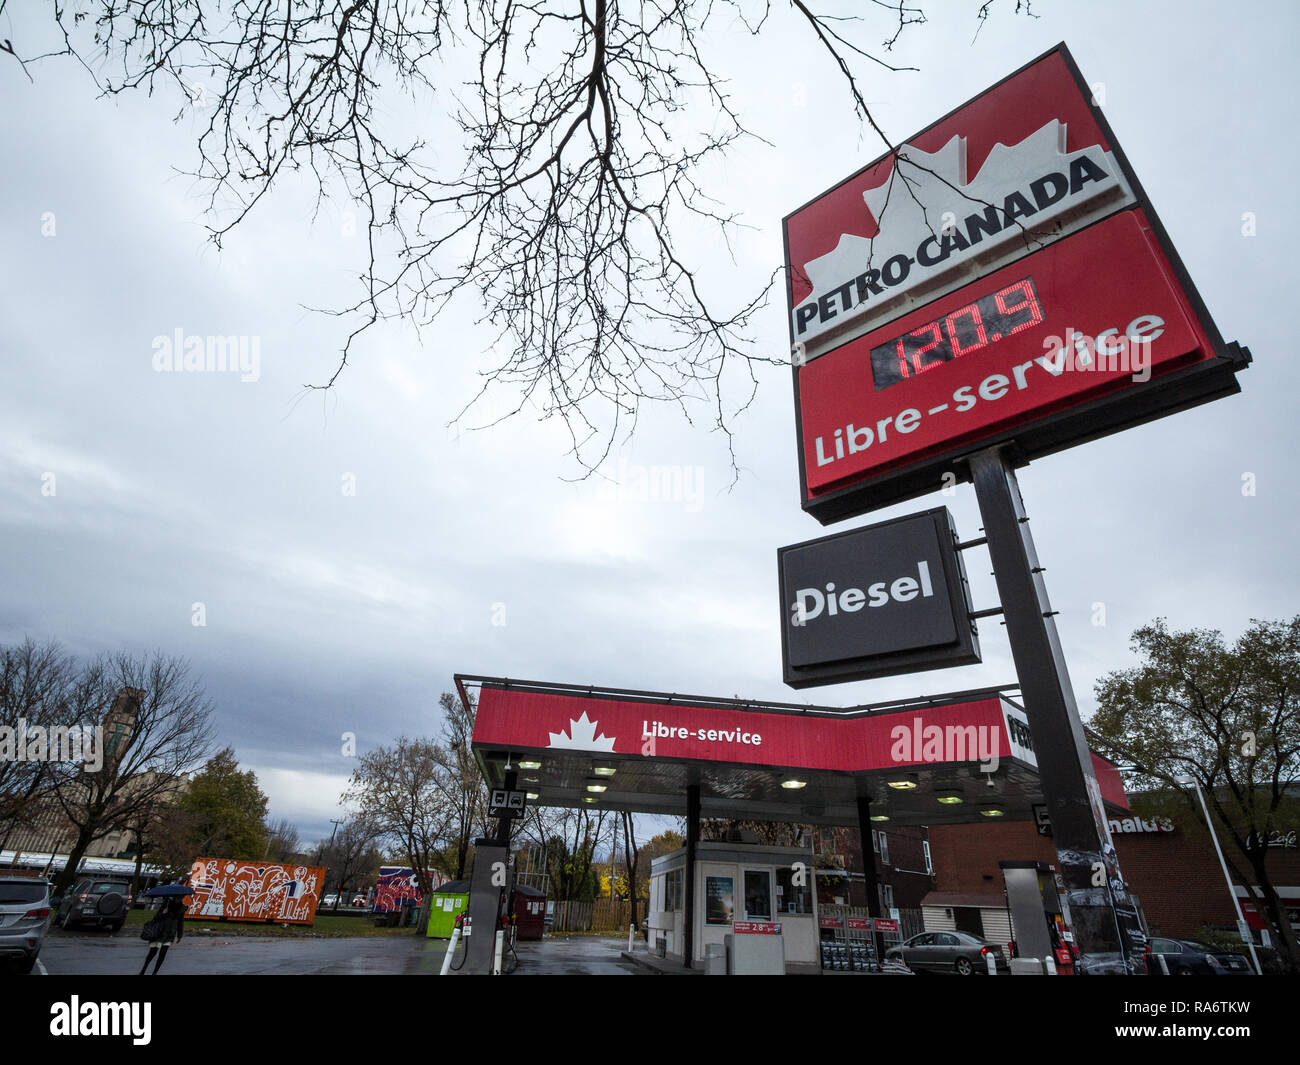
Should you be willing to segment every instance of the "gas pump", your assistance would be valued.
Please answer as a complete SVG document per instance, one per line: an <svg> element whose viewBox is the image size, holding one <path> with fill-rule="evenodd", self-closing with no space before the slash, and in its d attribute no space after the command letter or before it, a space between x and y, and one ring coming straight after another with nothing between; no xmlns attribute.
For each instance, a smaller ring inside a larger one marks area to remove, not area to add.
<svg viewBox="0 0 1300 1065"><path fill-rule="evenodd" d="M465 959L465 953L460 954L460 964L453 964L453 960L462 941L472 933L471 920L468 915L463 912L456 915L454 919L453 931L442 964L440 975L447 975L449 971L458 971L463 967Z"/></svg>
<svg viewBox="0 0 1300 1065"><path fill-rule="evenodd" d="M1068 909L1061 896L1053 867L1044 863L1011 861L998 863L1003 873L1009 910L1014 930L1011 973L1073 975L1078 952L1069 925Z"/></svg>
<svg viewBox="0 0 1300 1065"><path fill-rule="evenodd" d="M485 975L498 971L497 956L501 940L500 922L509 888L509 877L505 874L509 867L508 848L492 839L475 840L474 862L471 873L467 913L474 933L466 938L464 972Z"/></svg>
<svg viewBox="0 0 1300 1065"><path fill-rule="evenodd" d="M517 914L512 906L506 906L507 912L503 912L500 918L500 927L498 932L499 944L496 956L496 966L494 972L498 974L510 974L517 968L519 960L516 952L517 924ZM511 889L507 897L513 901L514 893Z"/></svg>
<svg viewBox="0 0 1300 1065"><path fill-rule="evenodd" d="M1052 934L1054 952L1058 974L1063 975L1073 975L1077 952L1073 942L1073 937L1063 913L1048 913L1049 929Z"/></svg>

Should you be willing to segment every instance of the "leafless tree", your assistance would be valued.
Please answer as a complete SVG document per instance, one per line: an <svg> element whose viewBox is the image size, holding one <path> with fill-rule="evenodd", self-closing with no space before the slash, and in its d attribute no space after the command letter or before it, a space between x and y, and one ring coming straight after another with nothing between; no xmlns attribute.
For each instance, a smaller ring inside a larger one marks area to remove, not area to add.
<svg viewBox="0 0 1300 1065"><path fill-rule="evenodd" d="M286 818L282 818L268 828L267 859L274 862L287 862L295 860L301 852L301 843L297 827Z"/></svg>
<svg viewBox="0 0 1300 1065"><path fill-rule="evenodd" d="M147 656L122 652L96 660L82 671L68 701L76 723L102 728L104 749L101 768L92 772L83 764L55 779L52 796L76 833L66 866L56 881L55 893L61 893L75 877L81 859L92 842L109 832L130 827L143 814L176 793L179 783L204 757L212 744L212 706L184 660L157 652Z"/></svg>
<svg viewBox="0 0 1300 1065"><path fill-rule="evenodd" d="M426 921L432 888L430 871L443 865L456 811L446 803L442 780L444 752L431 741L401 737L393 747L375 749L362 755L341 801L374 826L379 838L391 842L412 870L422 902L419 926L421 931Z"/></svg>
<svg viewBox="0 0 1300 1065"><path fill-rule="evenodd" d="M42 794L52 784L52 774L59 768L51 761L18 757L18 744L25 744L29 729L46 729L70 724L68 702L70 690L75 685L75 667L66 652L55 642L39 644L27 637L21 644L0 648L0 726L9 730L14 751L0 753L0 850L5 849L15 830L30 826L31 818L42 806Z"/></svg>
<svg viewBox="0 0 1300 1065"><path fill-rule="evenodd" d="M199 851L195 842L201 838L197 819L192 811L183 807L176 801L182 792L179 788L175 794L160 795L156 803L148 807L142 807L125 823L135 838L136 858L132 891L136 892L141 881L144 863L161 869L164 879L188 874Z"/></svg>
<svg viewBox="0 0 1300 1065"><path fill-rule="evenodd" d="M455 880L465 878L472 839L488 834L490 819L487 814L489 797L487 788L471 749L476 708L472 695L467 706L455 693L444 692L438 701L444 715L443 742L438 749L440 753L438 785L451 816L451 849L447 855L445 872Z"/></svg>
<svg viewBox="0 0 1300 1065"><path fill-rule="evenodd" d="M788 362L782 339L754 337L755 315L768 299L780 266L775 261L750 274L750 293L728 304L703 270L700 247L726 247L741 221L703 180L704 169L751 134L719 73L724 49L769 32L824 59L841 74L856 119L894 148L871 114L862 87L868 71L899 71L883 58L907 28L926 21L921 9L898 0L866 0L837 13L818 14L801 0L278 0L67 0L50 8L53 20L6 48L30 74L35 60L74 56L106 95L169 90L201 115L196 174L210 196L211 236L218 244L292 174L311 181L317 203L336 196L359 206L363 261L359 294L349 306L332 308L345 322L338 366L308 388L332 387L362 334L381 321L398 317L427 325L446 312L488 324L497 336L480 367L482 386L455 423L478 429L525 410L564 421L579 467L593 471L646 404L671 403L692 421L703 411L729 442L734 417L753 400L759 364ZM37 43L42 28L56 33L48 49ZM982 26L992 2L970 13Z"/></svg>
<svg viewBox="0 0 1300 1065"><path fill-rule="evenodd" d="M517 840L542 848L552 897L559 900L589 900L595 897L595 868L596 852L604 833L617 815L610 811L591 808L530 807L524 819L517 823Z"/></svg>
<svg viewBox="0 0 1300 1065"><path fill-rule="evenodd" d="M375 844L381 834L375 823L364 815L356 815L347 819L335 833L332 841L322 842L318 861L327 867L326 882L335 886L336 899L344 897L352 886L383 864L382 855Z"/></svg>

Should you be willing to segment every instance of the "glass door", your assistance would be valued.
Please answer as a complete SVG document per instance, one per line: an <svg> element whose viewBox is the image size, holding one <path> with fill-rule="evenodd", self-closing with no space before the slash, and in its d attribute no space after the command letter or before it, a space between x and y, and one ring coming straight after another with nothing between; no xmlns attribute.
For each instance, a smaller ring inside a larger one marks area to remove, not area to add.
<svg viewBox="0 0 1300 1065"><path fill-rule="evenodd" d="M743 873L743 902L745 919L753 921L773 921L773 880L771 870L746 869Z"/></svg>

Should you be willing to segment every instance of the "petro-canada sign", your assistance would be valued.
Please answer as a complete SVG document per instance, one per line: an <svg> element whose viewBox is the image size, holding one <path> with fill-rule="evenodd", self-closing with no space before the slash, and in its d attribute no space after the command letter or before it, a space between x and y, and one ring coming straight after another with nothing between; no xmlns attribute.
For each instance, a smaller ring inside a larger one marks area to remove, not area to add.
<svg viewBox="0 0 1300 1065"><path fill-rule="evenodd" d="M1065 46L1058 46L784 219L802 505L823 523L838 520L966 480L963 459L976 450L1007 443L1021 462L1238 391L1235 373L1250 363L1247 349L1223 341Z"/></svg>

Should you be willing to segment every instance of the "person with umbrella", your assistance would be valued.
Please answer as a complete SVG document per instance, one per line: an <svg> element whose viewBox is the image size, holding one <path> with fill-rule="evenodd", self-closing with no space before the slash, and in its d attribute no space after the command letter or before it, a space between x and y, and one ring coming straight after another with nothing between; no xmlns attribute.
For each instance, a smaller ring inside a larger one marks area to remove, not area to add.
<svg viewBox="0 0 1300 1065"><path fill-rule="evenodd" d="M153 974L157 975L165 958L168 948L183 937L184 918L187 907L186 896L193 894L193 889L184 884L175 883L156 887L147 892L148 896L161 898L156 915L148 921L142 930L141 937L150 943L149 950L139 975L145 975L151 960L158 955Z"/></svg>

